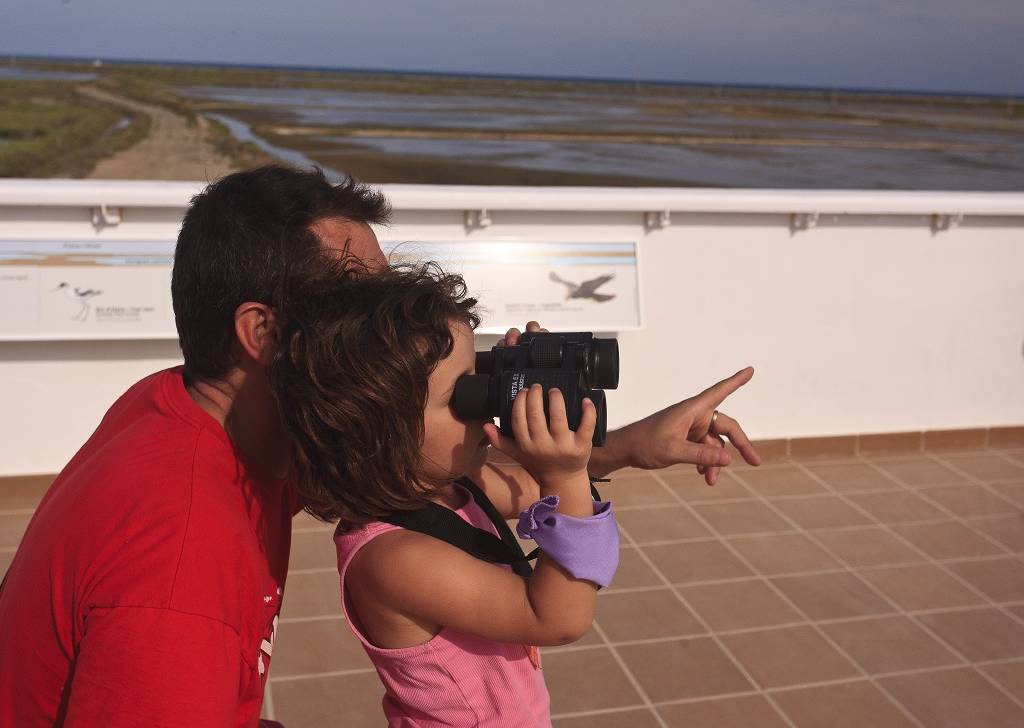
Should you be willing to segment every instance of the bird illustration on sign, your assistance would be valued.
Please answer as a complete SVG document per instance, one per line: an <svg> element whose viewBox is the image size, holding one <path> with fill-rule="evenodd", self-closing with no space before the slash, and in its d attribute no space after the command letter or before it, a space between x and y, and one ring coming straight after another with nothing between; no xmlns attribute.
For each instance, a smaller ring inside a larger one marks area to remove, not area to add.
<svg viewBox="0 0 1024 728"><path fill-rule="evenodd" d="M614 274L608 274L577 284L559 277L553 270L549 275L549 279L567 287L566 300L575 298L590 299L599 302L605 302L614 299L616 294L606 294L598 293L597 289L614 278Z"/></svg>
<svg viewBox="0 0 1024 728"><path fill-rule="evenodd" d="M86 321L91 310L91 306L90 299L102 293L102 291L93 289L85 289L71 286L68 282L61 282L59 286L50 292L64 291L66 296L80 305L80 309L72 318L72 320L79 321Z"/></svg>

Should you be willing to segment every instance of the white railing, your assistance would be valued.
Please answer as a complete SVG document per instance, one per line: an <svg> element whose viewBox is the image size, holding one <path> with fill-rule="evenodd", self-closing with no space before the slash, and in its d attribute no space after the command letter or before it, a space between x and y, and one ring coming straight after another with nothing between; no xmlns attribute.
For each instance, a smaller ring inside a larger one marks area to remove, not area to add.
<svg viewBox="0 0 1024 728"><path fill-rule="evenodd" d="M749 363L759 369L754 381L723 409L740 418L752 436L766 438L1024 424L1024 193L483 187L383 185L397 212L381 239L460 243L464 241L637 242L644 328L621 333L622 382L609 397L611 422L619 425L693 392ZM92 430L109 403L136 378L177 361L176 343L168 340L143 341L29 341L0 343L0 375L5 386L0 424L0 475L58 470ZM203 183L0 180L0 239L98 238L173 241L184 206Z"/></svg>

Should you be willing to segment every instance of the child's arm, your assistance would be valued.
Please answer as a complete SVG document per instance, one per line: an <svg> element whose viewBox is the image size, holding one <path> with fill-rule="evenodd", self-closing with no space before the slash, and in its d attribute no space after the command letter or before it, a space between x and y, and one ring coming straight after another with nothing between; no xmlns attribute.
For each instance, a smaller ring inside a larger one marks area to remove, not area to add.
<svg viewBox="0 0 1024 728"><path fill-rule="evenodd" d="M400 615L433 632L445 626L497 641L547 645L567 644L580 638L592 624L596 597L595 583L573 577L542 550L532 577L527 581L498 566L477 559L448 544L425 535L408 531L395 531L374 539L353 558L346 578L348 591L357 602L361 616L373 605ZM596 417L594 405L586 401L581 426L575 434L567 429L563 397L555 390L550 396L551 426L544 419L542 391L538 386L518 396L512 411L516 443L498 437L497 428L487 428L492 444L520 460L539 482L538 495L559 495L558 513L587 518L594 514L586 469Z"/></svg>

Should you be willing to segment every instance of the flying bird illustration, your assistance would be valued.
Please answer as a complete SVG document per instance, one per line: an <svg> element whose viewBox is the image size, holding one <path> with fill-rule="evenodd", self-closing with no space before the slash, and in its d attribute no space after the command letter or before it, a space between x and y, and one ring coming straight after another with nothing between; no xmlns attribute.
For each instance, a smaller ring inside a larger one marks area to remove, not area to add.
<svg viewBox="0 0 1024 728"><path fill-rule="evenodd" d="M71 319L84 322L87 318L91 309L90 299L102 293L102 291L93 289L83 289L71 286L66 282L61 282L59 286L51 291L52 292L63 290L68 298L80 304L81 308Z"/></svg>
<svg viewBox="0 0 1024 728"><path fill-rule="evenodd" d="M595 292L598 288L614 278L614 274L609 274L577 284L560 278L553 270L549 275L550 280L560 283L566 286L567 290L566 300L574 298L589 298L599 302L605 302L615 298L615 294L603 294Z"/></svg>

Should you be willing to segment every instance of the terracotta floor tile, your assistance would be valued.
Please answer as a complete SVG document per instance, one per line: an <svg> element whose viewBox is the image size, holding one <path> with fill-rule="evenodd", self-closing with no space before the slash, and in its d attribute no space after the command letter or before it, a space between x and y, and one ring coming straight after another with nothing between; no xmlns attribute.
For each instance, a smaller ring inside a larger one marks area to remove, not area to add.
<svg viewBox="0 0 1024 728"><path fill-rule="evenodd" d="M946 518L946 514L935 507L913 492L905 491L897 491L889 493L866 493L849 495L849 500L865 510L882 523L888 524Z"/></svg>
<svg viewBox="0 0 1024 728"><path fill-rule="evenodd" d="M963 663L960 659L944 647L910 619L902 615L821 625L823 630L851 657L867 672L875 674L937 667Z"/></svg>
<svg viewBox="0 0 1024 728"><path fill-rule="evenodd" d="M743 486L725 470L715 486L708 486L700 475L691 466L684 470L665 471L659 475L664 481L679 497L688 502L694 502L741 499L751 499L755 497L753 493ZM745 473L754 471L744 471Z"/></svg>
<svg viewBox="0 0 1024 728"><path fill-rule="evenodd" d="M777 467L754 469L742 472L740 476L750 489L766 497L823 493L827 490L796 466L785 465Z"/></svg>
<svg viewBox="0 0 1024 728"><path fill-rule="evenodd" d="M921 432L896 432L892 433L863 434L858 437L858 454L863 455L915 453L922 451L923 437Z"/></svg>
<svg viewBox="0 0 1024 728"><path fill-rule="evenodd" d="M752 576L752 572L735 556L718 541L701 541L675 545L645 546L641 550L647 554L656 567L660 571L673 583L682 583Z"/></svg>
<svg viewBox="0 0 1024 728"><path fill-rule="evenodd" d="M647 506L677 503L672 496L652 474L642 474L633 476L613 478L611 483L603 484L598 484L602 498L612 501L616 508L628 506Z"/></svg>
<svg viewBox="0 0 1024 728"><path fill-rule="evenodd" d="M739 552L760 574L771 575L843 568L841 564L803 534L783 534L770 536L745 537L729 539L729 544Z"/></svg>
<svg viewBox="0 0 1024 728"><path fill-rule="evenodd" d="M744 581L686 587L679 587L680 592L689 603L714 631L724 631L772 626L803 621L802 617L795 611L773 590L761 580Z"/></svg>
<svg viewBox="0 0 1024 728"><path fill-rule="evenodd" d="M336 619L281 623L275 639L271 674L276 678L299 674L308 674L343 670L374 669L358 640L340 616Z"/></svg>
<svg viewBox="0 0 1024 728"><path fill-rule="evenodd" d="M1018 728L1024 724L1024 711L973 670L969 669L954 669L884 678L879 682L927 728L963 728L967 727L1002 728Z"/></svg>
<svg viewBox="0 0 1024 728"><path fill-rule="evenodd" d="M808 464L808 468L839 492L848 492L886 490L895 490L901 487L876 469L862 462L843 464Z"/></svg>
<svg viewBox="0 0 1024 728"><path fill-rule="evenodd" d="M7 477L0 477L0 511L11 510L34 509L38 504L54 479L55 475L44 475Z"/></svg>
<svg viewBox="0 0 1024 728"><path fill-rule="evenodd" d="M928 524L896 525L891 526L892 530L935 559L963 558L999 554L1003 551L973 530L955 521Z"/></svg>
<svg viewBox="0 0 1024 728"><path fill-rule="evenodd" d="M1021 513L1021 507L983 488L972 485L961 485L930 488L921 492L956 515L963 517L972 517L976 516Z"/></svg>
<svg viewBox="0 0 1024 728"><path fill-rule="evenodd" d="M630 728L658 728L659 724L656 715L649 709L643 708L592 714L582 716L561 718L553 718L553 728L622 728L626 725Z"/></svg>
<svg viewBox="0 0 1024 728"><path fill-rule="evenodd" d="M991 608L930 613L917 616L920 622L935 631L938 635L970 660L979 661L1019 657L1024 657L1024 627L997 609Z"/></svg>
<svg viewBox="0 0 1024 728"><path fill-rule="evenodd" d="M811 627L802 626L720 636L725 645L763 688L771 688L854 677L859 674L856 668Z"/></svg>
<svg viewBox="0 0 1024 728"><path fill-rule="evenodd" d="M780 728L785 728L786 724L771 704L761 695L751 695L658 706L657 710L669 728Z"/></svg>
<svg viewBox="0 0 1024 728"><path fill-rule="evenodd" d="M1024 478L1024 467L1011 462L996 454L980 454L976 453L967 455L940 455L941 460L956 469L964 472L976 480L989 481Z"/></svg>
<svg viewBox="0 0 1024 728"><path fill-rule="evenodd" d="M1024 480L1017 482L999 482L988 485L990 488L1017 505L1019 510L1024 510Z"/></svg>
<svg viewBox="0 0 1024 728"><path fill-rule="evenodd" d="M901 728L911 728L916 725L879 689L867 681L860 681L796 690L781 691L773 694L773 698L798 728Z"/></svg>
<svg viewBox="0 0 1024 728"><path fill-rule="evenodd" d="M337 553L331 531L316 531L314 532L305 532L293 533L289 566L289 571L300 569L337 567Z"/></svg>
<svg viewBox="0 0 1024 728"><path fill-rule="evenodd" d="M636 510L619 510L616 514L617 521L637 543L646 543L654 541L708 537L712 535L684 505L663 505L655 507Z"/></svg>
<svg viewBox="0 0 1024 728"><path fill-rule="evenodd" d="M822 497L775 500L773 504L788 517L804 529L837 528L870 524L869 519L835 496L826 496Z"/></svg>
<svg viewBox="0 0 1024 728"><path fill-rule="evenodd" d="M276 681L271 677L271 688L276 719L289 728L318 728L339 723L339 715L344 715L345 728L377 728L386 723L381 701L384 694L384 690L376 671L351 675L322 677L298 680Z"/></svg>
<svg viewBox="0 0 1024 728"><path fill-rule="evenodd" d="M792 529L785 521L772 511L770 507L759 501L746 501L742 502L695 504L691 506L698 515L706 520L712 528L722 535L732 535L786 531Z"/></svg>
<svg viewBox="0 0 1024 728"><path fill-rule="evenodd" d="M601 594L598 599L595 618L610 641L614 642L694 635L704 633L704 629L690 611L669 588L647 591Z"/></svg>
<svg viewBox="0 0 1024 728"><path fill-rule="evenodd" d="M988 446L993 449L1018 449L1024 446L1024 426L1019 426L1015 427L995 427L989 429Z"/></svg>
<svg viewBox="0 0 1024 728"><path fill-rule="evenodd" d="M984 603L983 599L935 565L923 564L880 569L871 569L860 571L861 576L877 587L903 609L911 611L957 607Z"/></svg>
<svg viewBox="0 0 1024 728"><path fill-rule="evenodd" d="M623 645L618 648L619 653L650 699L655 702L675 700L749 691L753 687L736 666L711 638L695 638L634 645Z"/></svg>
<svg viewBox="0 0 1024 728"><path fill-rule="evenodd" d="M946 566L970 583L995 602L1005 602L1024 601L1024 562L1015 557L1007 557L975 561L950 563Z"/></svg>
<svg viewBox="0 0 1024 728"><path fill-rule="evenodd" d="M608 589L641 587L650 586L659 586L663 584L661 580L642 558L637 550L633 548L621 548L618 567L611 583Z"/></svg>
<svg viewBox="0 0 1024 728"><path fill-rule="evenodd" d="M771 580L795 605L813 620L840 619L881 614L894 611L892 606L849 571L802 576L776 577Z"/></svg>
<svg viewBox="0 0 1024 728"><path fill-rule="evenodd" d="M911 487L927 487L937 485L959 483L964 482L965 478L951 469L929 457L913 457L915 458L875 460L874 463L903 483Z"/></svg>
<svg viewBox="0 0 1024 728"><path fill-rule="evenodd" d="M797 438L790 441L790 457L795 460L829 459L848 458L855 456L857 445L857 435L848 436L820 437Z"/></svg>
<svg viewBox="0 0 1024 728"><path fill-rule="evenodd" d="M1019 553L1024 553L1024 515L1013 515L1005 517L988 517L970 520L966 523L972 528L994 539L1012 551Z"/></svg>
<svg viewBox="0 0 1024 728"><path fill-rule="evenodd" d="M289 574L287 581L281 614L282 618L290 618L320 616L341 616L339 577L336 570L307 574Z"/></svg>
<svg viewBox="0 0 1024 728"><path fill-rule="evenodd" d="M543 657L543 670L551 698L551 710L553 714L641 705L642 701L608 648L602 647L565 652L545 653Z"/></svg>
<svg viewBox="0 0 1024 728"><path fill-rule="evenodd" d="M907 545L885 529L877 527L838 531L818 531L814 535L828 550L854 567L889 565L925 561L926 557Z"/></svg>
<svg viewBox="0 0 1024 728"><path fill-rule="evenodd" d="M927 431L924 434L924 450L929 451L939 452L979 450L984 449L988 434L987 429L980 428L972 429L948 430Z"/></svg>
<svg viewBox="0 0 1024 728"><path fill-rule="evenodd" d="M0 547L7 548L17 548L33 514L10 514L8 515L0 515Z"/></svg>
<svg viewBox="0 0 1024 728"><path fill-rule="evenodd" d="M993 664L980 667L980 668L1019 700L1024 701L1024 660L1014 662Z"/></svg>

